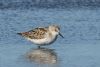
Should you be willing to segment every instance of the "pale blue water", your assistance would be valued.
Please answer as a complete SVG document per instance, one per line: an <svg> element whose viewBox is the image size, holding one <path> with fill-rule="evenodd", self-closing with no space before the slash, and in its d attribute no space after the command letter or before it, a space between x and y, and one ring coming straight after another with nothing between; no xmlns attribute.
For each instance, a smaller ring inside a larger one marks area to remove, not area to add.
<svg viewBox="0 0 100 67"><path fill-rule="evenodd" d="M100 28L100 9L81 9L77 8L79 9L44 9L26 10L0 10L0 67L100 67ZM56 64L40 64L29 62L25 57L26 53L30 51L32 49L36 48L36 45L35 45L21 37L16 34L18 32L20 32L27 31L36 27L43 26L47 26L51 24L57 24L61 25L61 31L64 37L65 37L64 39L59 36L59 37L56 42L49 46L46 47L50 48L55 49L55 53L57 53L58 61Z"/></svg>

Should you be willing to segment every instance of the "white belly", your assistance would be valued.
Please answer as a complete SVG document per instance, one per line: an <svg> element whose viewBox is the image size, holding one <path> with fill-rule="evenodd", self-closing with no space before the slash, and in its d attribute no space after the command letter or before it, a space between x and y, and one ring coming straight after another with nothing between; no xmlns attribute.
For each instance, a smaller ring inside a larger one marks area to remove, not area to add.
<svg viewBox="0 0 100 67"><path fill-rule="evenodd" d="M42 45L40 46L49 44L54 41L56 37L50 38L49 36L48 38L40 39L33 39L27 38L28 40L38 45Z"/></svg>

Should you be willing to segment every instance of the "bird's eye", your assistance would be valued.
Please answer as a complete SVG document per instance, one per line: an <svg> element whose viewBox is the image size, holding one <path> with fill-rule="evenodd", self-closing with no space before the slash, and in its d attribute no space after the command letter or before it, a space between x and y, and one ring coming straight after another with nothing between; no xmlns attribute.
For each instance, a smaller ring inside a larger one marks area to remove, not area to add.
<svg viewBox="0 0 100 67"><path fill-rule="evenodd" d="M58 29L55 29L55 32L58 32Z"/></svg>

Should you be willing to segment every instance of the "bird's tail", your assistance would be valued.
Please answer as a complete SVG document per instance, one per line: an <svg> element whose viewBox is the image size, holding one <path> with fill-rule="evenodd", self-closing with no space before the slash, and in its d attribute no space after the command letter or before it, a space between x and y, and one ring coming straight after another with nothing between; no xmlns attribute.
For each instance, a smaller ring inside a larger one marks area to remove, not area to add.
<svg viewBox="0 0 100 67"><path fill-rule="evenodd" d="M22 35L22 33L17 33L18 35Z"/></svg>

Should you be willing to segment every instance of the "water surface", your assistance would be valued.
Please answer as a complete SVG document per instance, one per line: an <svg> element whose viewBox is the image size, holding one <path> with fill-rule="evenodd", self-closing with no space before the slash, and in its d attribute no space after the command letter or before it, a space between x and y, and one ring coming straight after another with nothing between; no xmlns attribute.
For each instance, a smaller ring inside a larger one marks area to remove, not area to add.
<svg viewBox="0 0 100 67"><path fill-rule="evenodd" d="M99 46L100 42L100 9L96 9L92 10L88 9L37 9L33 10L0 10L0 67L66 67L100 67L100 52L99 54L100 48L99 50L100 44ZM29 52L33 49L35 49L38 47L15 33L20 32L27 31L36 27L43 26L47 26L51 24L57 24L61 25L61 31L64 37L64 39L59 36L56 42L49 46L46 46L46 48L50 49L54 49L54 53L56 53L57 59L57 63L53 64L44 64L32 62L28 61L26 57L27 52Z"/></svg>

